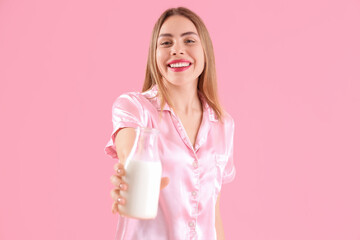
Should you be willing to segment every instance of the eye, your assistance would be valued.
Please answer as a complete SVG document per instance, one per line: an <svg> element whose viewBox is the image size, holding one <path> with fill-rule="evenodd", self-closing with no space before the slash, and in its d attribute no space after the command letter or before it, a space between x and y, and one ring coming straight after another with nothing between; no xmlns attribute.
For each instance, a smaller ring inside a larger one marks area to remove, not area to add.
<svg viewBox="0 0 360 240"><path fill-rule="evenodd" d="M195 41L189 39L184 42L196 43L195 42Z"/></svg>
<svg viewBox="0 0 360 240"><path fill-rule="evenodd" d="M169 45L166 43L170 43L171 42L168 41L160 43L160 45Z"/></svg>

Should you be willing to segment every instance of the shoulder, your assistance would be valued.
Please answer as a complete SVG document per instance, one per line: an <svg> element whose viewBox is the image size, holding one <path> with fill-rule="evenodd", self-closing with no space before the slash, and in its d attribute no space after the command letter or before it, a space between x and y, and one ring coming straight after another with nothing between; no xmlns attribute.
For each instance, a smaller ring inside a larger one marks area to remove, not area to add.
<svg viewBox="0 0 360 240"><path fill-rule="evenodd" d="M112 111L114 116L118 116L122 118L123 118L128 115L135 115L139 117L143 113L143 109L141 101L139 101L139 97L137 92L125 92L118 96L114 101L112 105Z"/></svg>
<svg viewBox="0 0 360 240"><path fill-rule="evenodd" d="M132 105L143 105L147 100L147 98L140 92L126 92L124 93L123 93L115 99L114 104L115 107L129 104Z"/></svg>
<svg viewBox="0 0 360 240"><path fill-rule="evenodd" d="M139 101L141 93L137 92L125 92L120 95L115 99L115 103L117 103L129 101Z"/></svg>
<svg viewBox="0 0 360 240"><path fill-rule="evenodd" d="M233 141L233 140L235 133L235 122L233 118L229 113L224 110L223 120L224 124L224 130L225 138L226 138L228 143Z"/></svg>
<svg viewBox="0 0 360 240"><path fill-rule="evenodd" d="M225 126L226 127L234 128L235 123L233 118L228 112L224 110L223 113L223 123Z"/></svg>
<svg viewBox="0 0 360 240"><path fill-rule="evenodd" d="M143 112L147 110L153 110L154 107L152 101L151 101L149 92L137 92L133 91L135 92L127 92L123 93L115 99L114 103L113 104L113 109L134 110L140 111Z"/></svg>

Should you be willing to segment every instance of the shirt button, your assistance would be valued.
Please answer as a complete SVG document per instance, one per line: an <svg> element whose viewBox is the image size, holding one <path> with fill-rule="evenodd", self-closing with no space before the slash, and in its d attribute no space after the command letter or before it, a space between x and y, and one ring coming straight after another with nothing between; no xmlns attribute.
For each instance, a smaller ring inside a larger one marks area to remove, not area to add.
<svg viewBox="0 0 360 240"><path fill-rule="evenodd" d="M193 195L195 197L197 194L196 190L195 192L194 190L192 193L192 197Z"/></svg>
<svg viewBox="0 0 360 240"><path fill-rule="evenodd" d="M191 226L191 228L195 226L195 223L193 221L189 221L188 224L190 228Z"/></svg>
<svg viewBox="0 0 360 240"><path fill-rule="evenodd" d="M192 165L193 165L194 168L197 168L198 166L198 164L195 160Z"/></svg>

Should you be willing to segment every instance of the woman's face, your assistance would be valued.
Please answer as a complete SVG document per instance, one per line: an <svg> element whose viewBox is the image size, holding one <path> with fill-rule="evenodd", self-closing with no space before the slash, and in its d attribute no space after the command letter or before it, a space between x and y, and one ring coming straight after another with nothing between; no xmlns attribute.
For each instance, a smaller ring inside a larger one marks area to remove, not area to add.
<svg viewBox="0 0 360 240"><path fill-rule="evenodd" d="M199 75L203 72L204 66L204 51L195 25L188 19L185 17L176 15L168 18L162 25L157 42L156 55L156 62L162 76L169 82L174 85L182 86L196 82L196 87ZM180 62L174 65L170 63L174 61L180 60Z"/></svg>

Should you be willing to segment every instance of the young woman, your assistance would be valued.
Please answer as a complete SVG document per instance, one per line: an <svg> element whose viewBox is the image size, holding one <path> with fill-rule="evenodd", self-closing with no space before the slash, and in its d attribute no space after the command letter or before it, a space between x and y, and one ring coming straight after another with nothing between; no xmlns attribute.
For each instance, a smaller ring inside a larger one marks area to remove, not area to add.
<svg viewBox="0 0 360 240"><path fill-rule="evenodd" d="M113 213L120 212L116 239L133 240L177 240L182 239L224 240L224 235L219 206L221 185L234 180L235 170L233 162L233 146L234 124L232 117L223 110L219 104L213 47L209 34L202 20L195 13L184 7L167 9L159 18L153 29L148 58L145 80L142 92L134 92L124 93L116 99L112 108L113 132L104 152L120 161L114 165L115 174L110 177L115 187L111 192L113 200ZM137 127L157 128L160 132L158 139L159 151L163 172L157 218L150 220L141 220L122 216L118 206L127 203L121 193L129 188L122 178L126 173L123 166L132 146L135 136L133 129Z"/></svg>

